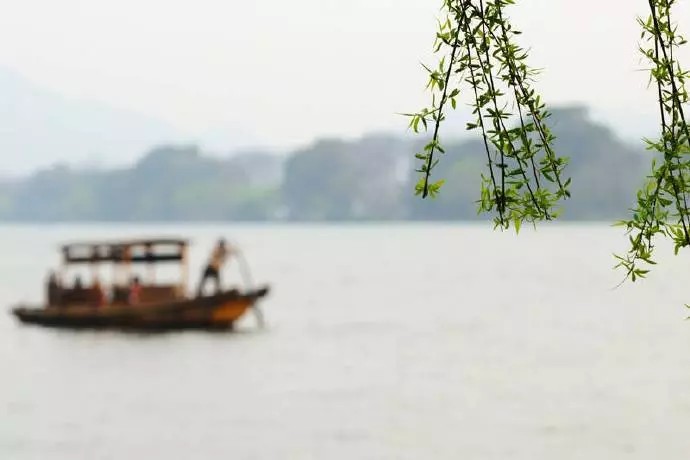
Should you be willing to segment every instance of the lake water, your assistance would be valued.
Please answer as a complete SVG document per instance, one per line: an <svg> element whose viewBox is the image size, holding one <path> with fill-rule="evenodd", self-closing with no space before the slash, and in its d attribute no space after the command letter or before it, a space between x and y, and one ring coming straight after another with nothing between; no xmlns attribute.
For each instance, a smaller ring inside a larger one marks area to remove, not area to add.
<svg viewBox="0 0 690 460"><path fill-rule="evenodd" d="M0 458L16 460L78 459L525 459L690 459L690 324L684 304L690 302L690 265L686 254L673 259L663 247L663 262L645 282L614 288L622 274L612 270L612 251L626 248L620 230L603 225L553 226L516 235L492 231L489 225L229 226L0 226L0 304L8 310L15 301L39 301L46 269L57 262L56 245L66 240L137 235L189 235L194 239L193 264L195 275L217 236L223 234L242 245L257 281L271 282L273 293L261 306L269 324L261 331L249 315L234 333L184 333L145 335L110 332L68 332L19 325L9 314L0 314ZM238 277L230 266L228 278Z"/></svg>

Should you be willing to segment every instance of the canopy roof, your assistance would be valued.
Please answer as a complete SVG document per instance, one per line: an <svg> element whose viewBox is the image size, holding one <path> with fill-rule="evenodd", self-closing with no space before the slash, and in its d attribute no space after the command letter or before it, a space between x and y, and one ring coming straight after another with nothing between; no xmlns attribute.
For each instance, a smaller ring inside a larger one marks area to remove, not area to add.
<svg viewBox="0 0 690 460"><path fill-rule="evenodd" d="M188 239L172 238L156 238L154 239L138 239L115 241L87 242L81 242L66 244L62 246L63 259L65 264L92 263L142 263L179 262L184 260L185 250L189 243Z"/></svg>

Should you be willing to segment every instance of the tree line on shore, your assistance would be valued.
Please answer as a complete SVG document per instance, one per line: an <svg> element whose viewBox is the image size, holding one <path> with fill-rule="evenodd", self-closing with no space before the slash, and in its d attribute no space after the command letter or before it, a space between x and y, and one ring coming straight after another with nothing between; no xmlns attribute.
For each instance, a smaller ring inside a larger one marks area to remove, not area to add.
<svg viewBox="0 0 690 460"><path fill-rule="evenodd" d="M0 182L0 220L7 222L160 221L324 221L463 220L486 219L477 215L481 171L486 160L480 139L448 141L446 151L434 173L447 181L439 198L423 200L413 194L416 180L414 154L423 144L419 139L381 134L365 136L358 140L324 139L287 154L258 151L235 154L224 158L208 155L195 146L164 146L153 149L131 167L112 169L86 169L59 165L39 171L24 179ZM622 218L635 200L634 195L649 164L649 154L621 140L604 125L592 121L584 107L566 107L553 110L551 122L557 138L555 146L559 153L570 158L567 175L572 178L572 198L565 202L562 218L572 220L614 220Z"/></svg>

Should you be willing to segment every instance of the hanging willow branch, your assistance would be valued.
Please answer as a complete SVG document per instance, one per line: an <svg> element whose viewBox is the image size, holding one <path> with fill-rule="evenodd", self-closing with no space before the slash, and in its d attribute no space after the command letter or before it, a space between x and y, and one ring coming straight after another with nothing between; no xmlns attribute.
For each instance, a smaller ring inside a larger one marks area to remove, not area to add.
<svg viewBox="0 0 690 460"><path fill-rule="evenodd" d="M649 266L655 263L653 259L654 241L657 236L665 236L673 239L676 255L681 248L690 245L690 213L688 209L688 194L690 190L690 130L686 121L685 108L688 104L688 93L684 83L690 76L689 72L683 70L674 56L676 49L687 42L679 33L672 19L672 10L676 0L648 0L650 11L648 18L637 20L642 28L641 38L645 41L639 50L651 64L650 81L654 83L658 97L661 133L659 140L646 140L649 149L657 153L661 159L653 161L651 174L645 187L638 192L636 206L630 219L619 223L627 228L631 245L627 254L615 257L619 260L617 267L622 267L633 282L649 273Z"/></svg>
<svg viewBox="0 0 690 460"><path fill-rule="evenodd" d="M557 156L552 148L554 138L545 122L549 116L541 99L531 85L537 72L526 64L527 53L514 42L520 32L514 29L504 12L516 0L443 0L444 21L440 22L435 45L435 52L444 54L436 70L428 69L432 106L410 115L410 127L417 133L433 127L432 136L422 152L415 155L421 162L416 192L425 198L439 194L443 181L432 181L432 172L444 150L440 138L440 129L449 107L456 109L459 97L467 90L475 119L466 129L481 131L488 173L483 175L479 211L496 213L495 225L507 229L512 223L518 230L521 223L552 219L557 216L557 202L570 196L568 189L571 180L562 180L566 160ZM648 0L650 15L638 21L642 29L640 51L650 64L650 81L655 86L659 106L660 138L646 141L648 149L657 154L646 184L637 194L637 202L629 219L618 223L627 229L631 246L625 255L617 257L619 265L633 281L646 275L652 265L655 240L659 236L672 238L676 252L690 244L690 131L685 112L690 99L685 84L690 75L675 58L678 48L687 43L671 18L676 0Z"/></svg>
<svg viewBox="0 0 690 460"><path fill-rule="evenodd" d="M422 151L415 156L422 162L418 171L421 176L415 191L424 197L437 195L444 181L431 181L432 171L445 151L440 140L440 128L449 106L454 110L464 89L470 89L471 106L475 121L467 125L467 130L479 130L482 136L487 163L488 175L483 175L479 211L496 213L495 225L506 229L512 223L518 231L522 221L533 222L553 219L558 213L556 206L559 200L569 197L568 187L571 180L561 180L566 160L555 155L552 146L554 138L545 122L549 115L540 97L530 86L537 72L526 64L527 52L515 43L515 36L521 33L513 29L503 10L514 0L444 0L445 21L440 23L434 51L445 53L436 70L428 69L429 79L428 87L432 93L432 105L411 115L410 125L415 132L433 127L433 135Z"/></svg>

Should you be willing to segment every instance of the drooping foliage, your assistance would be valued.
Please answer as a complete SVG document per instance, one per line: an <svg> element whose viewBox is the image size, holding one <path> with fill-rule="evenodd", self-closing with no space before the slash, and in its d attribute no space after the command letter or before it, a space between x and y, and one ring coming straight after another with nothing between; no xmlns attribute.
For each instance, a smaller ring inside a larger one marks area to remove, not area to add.
<svg viewBox="0 0 690 460"><path fill-rule="evenodd" d="M435 44L435 52L444 54L436 69L427 68L429 75L428 87L432 93L432 105L414 114L410 114L410 126L416 131L431 129L433 133L430 140L417 156L421 163L419 170L421 176L415 191L424 197L435 196L439 191L443 181L431 181L432 172L444 150L440 137L440 129L449 106L455 109L464 92L469 92L475 120L466 127L481 133L485 153L486 171L483 175L479 205L481 211L495 212L495 225L506 229L512 222L518 230L520 223L552 219L558 212L556 205L558 201L569 196L568 187L569 181L562 178L566 159L558 157L552 147L554 137L546 124L549 114L541 98L532 87L533 79L537 72L527 65L527 52L516 44L515 38L520 32L513 28L504 11L513 0L444 0L443 7L446 16L440 23ZM512 125L512 119L517 119L517 126Z"/></svg>
<svg viewBox="0 0 690 460"><path fill-rule="evenodd" d="M410 126L416 132L431 132L430 139L418 155L420 176L415 192L425 198L438 195L443 181L432 181L432 173L444 151L441 139L441 127L450 109L456 109L460 98L469 96L475 121L467 124L467 130L479 130L485 151L485 171L482 175L479 210L494 213L496 227L507 228L512 223L518 231L521 223L549 220L558 214L560 201L569 197L570 180L565 178L566 159L558 156L553 147L555 138L547 125L549 112L533 86L537 72L527 65L527 52L516 43L520 32L514 28L506 11L516 0L444 0L434 50L442 56L437 67L427 68L432 99L431 106L410 115ZM627 220L619 223L627 229L631 245L627 254L618 257L619 265L633 281L646 275L652 263L655 238L661 235L674 240L676 251L690 245L690 214L688 207L690 188L690 134L685 111L689 98L685 83L690 73L682 68L676 57L678 48L687 42L679 32L673 16L676 0L648 0L649 16L637 19L642 29L640 51L650 64L650 85L658 95L660 134L658 139L645 140L648 148L656 153L647 183L637 194L637 203Z"/></svg>
<svg viewBox="0 0 690 460"><path fill-rule="evenodd" d="M675 0L649 0L650 15L646 18L638 18L642 30L640 51L650 64L650 83L658 95L660 134L658 138L645 140L649 150L656 152L660 159L653 162L651 173L646 184L637 194L637 203L629 219L619 223L625 226L630 237L630 248L627 254L618 257L619 264L633 281L648 274L649 266L655 263L653 257L654 241L657 236L666 236L673 240L676 254L683 247L690 245L690 214L688 208L688 195L690 191L690 132L685 111L688 104L688 94L685 83L690 76L690 72L683 69L675 57L678 48L686 43L685 38L680 34L672 16Z"/></svg>

